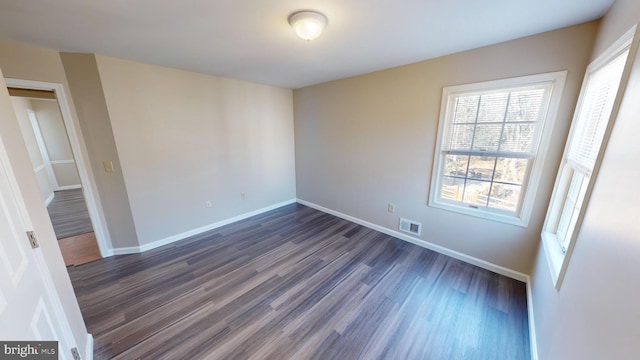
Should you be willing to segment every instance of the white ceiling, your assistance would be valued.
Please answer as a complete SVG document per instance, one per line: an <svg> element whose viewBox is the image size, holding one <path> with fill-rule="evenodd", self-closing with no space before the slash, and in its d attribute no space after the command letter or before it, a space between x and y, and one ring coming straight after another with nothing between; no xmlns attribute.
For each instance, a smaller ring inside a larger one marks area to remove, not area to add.
<svg viewBox="0 0 640 360"><path fill-rule="evenodd" d="M568 26L599 18L606 12L614 0L54 0L1 0L0 5L0 39L48 47L62 51L95 53L272 85L295 88L406 64ZM305 9L317 10L328 16L329 24L321 37L309 43L297 38L287 21L289 13Z"/></svg>

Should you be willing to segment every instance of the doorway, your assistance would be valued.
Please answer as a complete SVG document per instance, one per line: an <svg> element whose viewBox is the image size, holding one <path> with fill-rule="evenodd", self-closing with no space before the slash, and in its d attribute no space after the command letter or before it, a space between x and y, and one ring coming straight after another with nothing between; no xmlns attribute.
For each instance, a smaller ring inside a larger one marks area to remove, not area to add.
<svg viewBox="0 0 640 360"><path fill-rule="evenodd" d="M99 201L95 196L95 184L87 166L88 160L82 137L70 116L70 111L62 85L58 84L15 79L5 79L8 87L33 165L43 201L47 207L66 265L77 265L103 257L112 255L112 250L107 246L110 242L103 215L98 206Z"/></svg>
<svg viewBox="0 0 640 360"><path fill-rule="evenodd" d="M101 258L97 243L86 204L80 179L57 100L53 91L9 88L9 93L29 155L42 199L46 206L66 265L80 265Z"/></svg>

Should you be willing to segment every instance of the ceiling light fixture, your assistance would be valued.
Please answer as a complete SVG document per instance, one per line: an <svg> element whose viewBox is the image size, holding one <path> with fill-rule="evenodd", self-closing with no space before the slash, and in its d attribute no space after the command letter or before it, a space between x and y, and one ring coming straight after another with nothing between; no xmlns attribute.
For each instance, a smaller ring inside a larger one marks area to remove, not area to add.
<svg viewBox="0 0 640 360"><path fill-rule="evenodd" d="M314 11L299 11L290 15L288 20L290 25L292 26L299 37L308 41L315 39L320 35L327 24L327 18L324 14Z"/></svg>

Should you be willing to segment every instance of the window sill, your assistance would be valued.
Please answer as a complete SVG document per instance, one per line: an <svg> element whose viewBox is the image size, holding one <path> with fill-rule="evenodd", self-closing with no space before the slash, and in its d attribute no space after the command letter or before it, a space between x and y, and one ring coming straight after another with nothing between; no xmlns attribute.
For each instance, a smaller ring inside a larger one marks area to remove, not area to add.
<svg viewBox="0 0 640 360"><path fill-rule="evenodd" d="M566 267L568 258L567 254L562 252L555 234L548 232L542 232L541 236L542 238L542 244L544 248L546 257L554 287L559 290L566 271Z"/></svg>
<svg viewBox="0 0 640 360"><path fill-rule="evenodd" d="M432 207L481 218L493 221L524 227L528 227L528 221L522 218L512 215L502 214L474 208L451 204L439 201L430 201L428 206Z"/></svg>

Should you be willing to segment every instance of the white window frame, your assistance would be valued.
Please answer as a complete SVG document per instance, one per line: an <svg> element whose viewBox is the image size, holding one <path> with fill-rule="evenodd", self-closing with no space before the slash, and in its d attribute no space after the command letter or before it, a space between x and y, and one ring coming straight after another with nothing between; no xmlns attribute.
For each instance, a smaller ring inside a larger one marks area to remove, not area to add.
<svg viewBox="0 0 640 360"><path fill-rule="evenodd" d="M456 86L444 87L443 92L436 147L435 151L431 185L428 203L429 206L523 227L527 227L529 222L549 145L566 79L567 71L555 72L511 78ZM476 208L463 204L451 202L441 198L441 193L446 151L443 145L455 107L455 100L458 96L476 93L482 93L535 85L546 85L550 89L542 109L540 123L536 130L539 134L534 155L530 159L528 175L523 183L519 209L515 213L496 209Z"/></svg>
<svg viewBox="0 0 640 360"><path fill-rule="evenodd" d="M636 36L636 26L634 26L592 62L587 68L567 141L543 227L541 237L547 261L555 288L559 290L565 275L588 205L590 197L615 120L626 85L633 60L638 47L638 36ZM577 135L578 121L582 111L590 79L594 73L610 63L625 51L629 51L611 112L608 119L599 151L592 169L581 169L576 165L571 165L567 158L574 139ZM561 245L565 242L557 236L557 230L568 195L571 183L574 179L574 172L582 175L586 180L582 201L575 206L577 210L575 223L568 232L569 239L565 247Z"/></svg>

